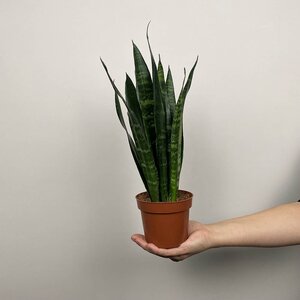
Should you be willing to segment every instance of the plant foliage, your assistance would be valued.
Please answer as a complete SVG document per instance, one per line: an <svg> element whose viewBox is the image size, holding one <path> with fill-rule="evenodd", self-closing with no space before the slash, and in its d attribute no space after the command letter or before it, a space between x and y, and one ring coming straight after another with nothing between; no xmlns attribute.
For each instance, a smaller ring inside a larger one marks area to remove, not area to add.
<svg viewBox="0 0 300 300"><path fill-rule="evenodd" d="M160 56L157 64L156 64L149 41L148 31L149 23L146 35L151 58L151 73L138 47L133 42L133 54L135 70L135 85L127 73L125 84L125 97L122 96L111 77L105 64L101 58L100 59L112 86L114 90L116 111L120 122L126 133L132 154L138 170L152 202L167 201L176 201L178 195L179 181L183 158L183 113L185 101L192 82L194 71L198 61L198 56L186 80L184 75L183 85L177 101L176 101L172 76L170 67L168 67L166 78ZM125 105L131 132L127 129L120 102Z"/></svg>

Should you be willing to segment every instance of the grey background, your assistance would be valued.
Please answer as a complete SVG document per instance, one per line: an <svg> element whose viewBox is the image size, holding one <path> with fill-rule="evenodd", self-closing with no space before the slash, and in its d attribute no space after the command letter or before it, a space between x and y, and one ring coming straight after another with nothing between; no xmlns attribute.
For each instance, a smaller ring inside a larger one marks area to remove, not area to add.
<svg viewBox="0 0 300 300"><path fill-rule="evenodd" d="M172 66L177 93L180 89L184 66L190 69L198 53L199 61L192 88L186 103L184 123L185 137L185 156L180 186L195 193L191 218L207 223L253 212L300 198L300 84L299 1L191 1L90 1L31 1L0 1L0 218L0 300L155 299L233 299L295 300L300 298L299 275L300 259L299 246L273 249L232 248L212 250L180 263L152 256L139 248L130 241L131 233L143 231L134 197L143 187L131 155L124 132L117 119L114 106L113 93L99 61L99 55L105 60L120 89L124 90L125 71L133 76L131 38L135 41L149 62L145 33L147 22L152 19L150 32L153 51L161 54L163 62Z"/></svg>

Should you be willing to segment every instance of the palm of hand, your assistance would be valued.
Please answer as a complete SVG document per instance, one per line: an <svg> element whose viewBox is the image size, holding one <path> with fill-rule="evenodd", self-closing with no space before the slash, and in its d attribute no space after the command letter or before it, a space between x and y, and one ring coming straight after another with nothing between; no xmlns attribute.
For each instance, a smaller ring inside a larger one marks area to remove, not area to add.
<svg viewBox="0 0 300 300"><path fill-rule="evenodd" d="M206 226L198 222L194 221L189 221L189 235L188 239L177 248L169 249L165 249L159 248L155 245L151 243L147 243L144 236L140 234L135 234L131 237L133 241L137 243L141 247L145 250L153 254L163 257L168 258L174 261L180 261L185 259L197 253L199 253L207 249L208 249L208 230Z"/></svg>

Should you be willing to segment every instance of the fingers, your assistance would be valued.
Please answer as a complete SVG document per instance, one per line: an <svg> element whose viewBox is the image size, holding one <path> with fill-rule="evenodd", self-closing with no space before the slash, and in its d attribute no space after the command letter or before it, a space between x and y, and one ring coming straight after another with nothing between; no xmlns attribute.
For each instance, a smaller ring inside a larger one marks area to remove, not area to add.
<svg viewBox="0 0 300 300"><path fill-rule="evenodd" d="M139 234L135 234L133 235L132 235L131 239L137 244L141 247L146 250L147 246L148 243L146 241L144 235Z"/></svg>
<svg viewBox="0 0 300 300"><path fill-rule="evenodd" d="M159 248L155 245L151 243L147 243L145 239L144 235L138 234L134 234L131 238L132 240L142 248L147 251L158 256L168 258L174 258L175 262L177 258L178 260L179 261L185 258L186 257L183 257L188 255L187 251L188 249L184 246L182 245L177 248L167 249Z"/></svg>
<svg viewBox="0 0 300 300"><path fill-rule="evenodd" d="M167 249L159 248L155 245L150 243L149 245L148 243L148 249L149 249L151 253L164 257L170 258L171 257L180 256L186 254L187 249L184 247L180 246L177 248Z"/></svg>
<svg viewBox="0 0 300 300"><path fill-rule="evenodd" d="M206 226L196 221L189 221L189 238L178 247L177 248L167 249L160 248L152 243L148 243L143 235L139 234L135 234L130 238L142 248L147 251L160 257L169 258L173 261L181 261L197 253L199 253L209 248L207 245L207 238L208 232Z"/></svg>
<svg viewBox="0 0 300 300"><path fill-rule="evenodd" d="M179 262L191 256L192 255L182 255L180 256L170 257L170 261L171 260L175 262Z"/></svg>

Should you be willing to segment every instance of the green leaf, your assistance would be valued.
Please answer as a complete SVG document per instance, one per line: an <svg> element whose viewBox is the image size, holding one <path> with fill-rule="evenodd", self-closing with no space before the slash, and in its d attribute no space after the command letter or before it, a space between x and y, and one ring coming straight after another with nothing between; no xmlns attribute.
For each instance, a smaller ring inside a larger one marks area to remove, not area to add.
<svg viewBox="0 0 300 300"><path fill-rule="evenodd" d="M154 107L153 90L153 86L151 76L149 70L145 61L140 51L133 41L133 51L135 70L136 85L137 95L140 106L142 113L142 117L147 138L151 146L154 156L156 155L155 144L156 137L154 121Z"/></svg>
<svg viewBox="0 0 300 300"><path fill-rule="evenodd" d="M171 157L171 134L173 118L175 110L176 102L174 88L172 76L171 71L169 66L168 69L166 81L166 89L165 96L166 110L167 132L167 145L168 167L168 195L170 195L170 187Z"/></svg>
<svg viewBox="0 0 300 300"><path fill-rule="evenodd" d="M162 94L164 95L166 92L166 85L164 73L163 65L162 65L160 56L159 54L158 69L157 67L158 78Z"/></svg>
<svg viewBox="0 0 300 300"><path fill-rule="evenodd" d="M179 189L179 180L182 167L183 160L184 144L183 128L183 122L182 120L181 131L181 136L182 134L181 142L180 153L181 151L180 156L180 163L178 173L177 185Z"/></svg>
<svg viewBox="0 0 300 300"><path fill-rule="evenodd" d="M120 97L124 103L127 109L130 123L135 139L135 147L136 148L132 147L134 144L131 137L129 139L128 137L132 152L134 155L134 159L138 161L138 167L139 173L142 169L141 175L142 179L146 182L145 186L149 194L152 201L159 201L159 188L158 173L151 148L148 142L143 127L139 124L139 119L134 112L129 106L117 88L112 79L105 64L101 59L102 64L107 74L110 81L115 92L115 100L117 109L117 113L120 121L123 127L129 136L120 107L119 98Z"/></svg>
<svg viewBox="0 0 300 300"><path fill-rule="evenodd" d="M129 108L125 99L120 92L116 86L108 71L108 69L103 60L100 57L100 60L104 68L106 73L113 88L115 92L122 100L128 110L130 110L130 108Z"/></svg>
<svg viewBox="0 0 300 300"><path fill-rule="evenodd" d="M140 159L136 150L136 147L134 142L131 136L128 131L124 120L122 111L120 103L118 96L118 95L115 91L115 105L117 114L120 122L122 126L126 132L132 155L133 155L134 160L138 170L143 182L146 189L149 194L149 190L147 182L141 166L140 163Z"/></svg>
<svg viewBox="0 0 300 300"><path fill-rule="evenodd" d="M131 79L126 72L125 91L125 95L126 101L129 107L137 117L142 127L143 127L142 114L139 101L138 100L137 96L136 89Z"/></svg>
<svg viewBox="0 0 300 300"><path fill-rule="evenodd" d="M182 164L183 154L183 112L185 100L188 92L190 88L193 76L194 70L196 66L198 61L198 57L192 68L190 72L186 83L181 91L178 101L176 104L175 110L172 127L171 138L171 153L170 186L170 193L171 201L176 201L179 184L180 173Z"/></svg>
<svg viewBox="0 0 300 300"><path fill-rule="evenodd" d="M149 145L144 131L140 125L132 119L129 114L129 120L131 128L136 144L136 149L140 160L139 161L147 182L150 197L152 202L159 202L159 181L158 172L153 155L150 145Z"/></svg>
<svg viewBox="0 0 300 300"><path fill-rule="evenodd" d="M158 67L157 69L158 77L161 93L161 100L164 105L165 109L166 122L167 136L167 140L168 142L169 138L171 130L171 110L169 102L167 96L167 88L165 80L163 67L162 65L160 55L159 57Z"/></svg>
<svg viewBox="0 0 300 300"><path fill-rule="evenodd" d="M166 81L166 90L167 102L169 103L171 118L172 121L173 117L175 110L176 101L174 89L173 80L171 72L170 67L168 69Z"/></svg>
<svg viewBox="0 0 300 300"><path fill-rule="evenodd" d="M148 26L147 29L147 39L150 52L151 56L152 70L153 85L154 107L154 117L156 132L156 146L158 166L160 197L161 201L168 201L168 174L167 151L167 140L166 136L167 134L166 119L166 115L164 102L163 93L161 89L160 82L164 81L162 69L162 65L160 68L160 74L161 78L160 80L156 64L154 59L149 40L148 33Z"/></svg>

